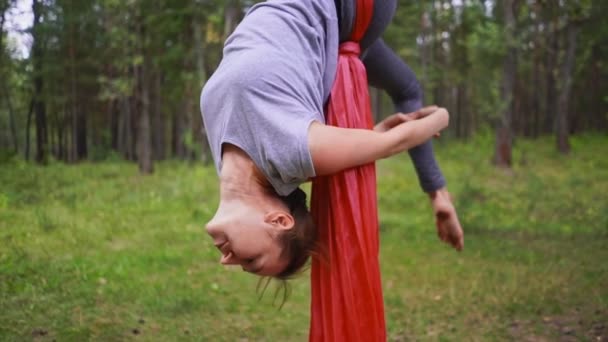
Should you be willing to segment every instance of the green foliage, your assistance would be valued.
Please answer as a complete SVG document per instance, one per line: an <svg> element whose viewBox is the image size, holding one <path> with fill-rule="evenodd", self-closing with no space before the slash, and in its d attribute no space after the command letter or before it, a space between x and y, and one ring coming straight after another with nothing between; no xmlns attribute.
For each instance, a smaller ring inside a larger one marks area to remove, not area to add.
<svg viewBox="0 0 608 342"><path fill-rule="evenodd" d="M151 112L160 113L154 128L164 151L185 149L169 147L167 141L182 142L183 132L171 129L170 124L188 117L187 125L200 126L197 99L202 86L220 62L226 31L226 8L237 5L238 18L257 1L245 0L236 1L110 0L78 1L43 1L43 19L37 29L43 49L42 64L36 71L44 80L43 98L47 115L50 151L59 159L70 160L75 148L73 133L82 130L74 117L83 114L88 128L86 135L87 150L95 150L99 143L97 130L113 134L115 152L132 158L143 89L149 90ZM607 2L596 0L562 1L517 1L516 33L507 35L502 18L500 1L399 1L393 20L382 37L414 70L424 89L425 101L448 107L454 121L444 136L469 137L495 120L506 104L500 97L500 82L503 77L503 61L507 47L515 45L518 55L513 120L516 135L552 134L556 96L555 90L562 80L555 79L565 48L564 31L570 24L579 27L570 112L573 131L605 130L608 124L605 94L608 68L602 57L608 55L608 23L604 17L608 7ZM15 42L9 40L4 26L0 51L0 84L6 83L13 106L20 154L24 155L27 115L32 94L34 71L31 59L22 60L15 53ZM4 149L12 134L9 128L6 100L0 96L0 147ZM393 111L387 95L377 103L380 116ZM18 2L3 0L0 4L0 11L15 7ZM204 139L202 134L193 134L193 146L200 146ZM119 102L120 106L110 116L107 110ZM36 147L35 134L31 134L30 149ZM142 70L146 71L146 84L142 84ZM194 126L183 129L198 132ZM118 140L119 131L126 133Z"/></svg>
<svg viewBox="0 0 608 342"><path fill-rule="evenodd" d="M309 297L308 275L292 281L292 296L280 312L272 304L273 284L260 301L255 293L257 279L237 269L219 267L217 251L202 229L205 222L211 218L217 205L217 175L213 168L170 162L159 163L155 175L140 177L136 166L124 162L82 163L73 167L54 162L48 167L38 167L16 159L0 167L0 335L0 340L23 340L38 336L59 341L105 340L127 340L138 338L154 341L193 340L305 340L308 333ZM596 339L592 334L608 313L608 269L606 264L608 239L607 158L602 158L607 136L582 136L572 139L573 154L566 158L554 152L552 139L517 140L512 171L497 170L489 165L494 139L489 131L465 143L437 143L436 148L465 230L465 250L458 254L437 240L427 196L420 191L413 168L406 156L381 162L378 167L381 232L381 261L389 340L558 340L565 335L560 326L572 327L566 335L578 339Z"/></svg>
<svg viewBox="0 0 608 342"><path fill-rule="evenodd" d="M488 65L494 65L502 60L507 47L502 42L503 35L502 28L495 22L486 20L475 26L473 32L468 36L467 43L468 47L472 51L472 55L476 57L476 61L471 61L472 64L476 64L483 62Z"/></svg>

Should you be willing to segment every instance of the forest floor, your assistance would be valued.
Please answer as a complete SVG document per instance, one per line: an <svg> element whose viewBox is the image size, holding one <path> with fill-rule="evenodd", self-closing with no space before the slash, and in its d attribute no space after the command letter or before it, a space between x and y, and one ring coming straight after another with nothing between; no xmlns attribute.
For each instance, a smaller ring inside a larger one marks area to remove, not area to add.
<svg viewBox="0 0 608 342"><path fill-rule="evenodd" d="M174 162L157 163L154 176L139 176L135 165L119 161L40 167L15 160L0 165L0 341L112 341L131 340L154 341L307 341L309 318L309 288L307 272L291 283L291 295L281 310L274 301L273 284L261 298L256 292L257 278L234 268L225 269L218 264L219 255L202 228L217 206L217 180L213 167ZM480 136L466 143L438 142L435 147L465 228L465 250L459 254L437 240L428 199L419 189L413 168L406 155L379 163L378 169L381 230L381 262L388 337L390 341L608 341L608 136L584 136L572 138L573 151L568 157L556 154L552 138L516 141L513 169L507 171L491 167L492 138Z"/></svg>

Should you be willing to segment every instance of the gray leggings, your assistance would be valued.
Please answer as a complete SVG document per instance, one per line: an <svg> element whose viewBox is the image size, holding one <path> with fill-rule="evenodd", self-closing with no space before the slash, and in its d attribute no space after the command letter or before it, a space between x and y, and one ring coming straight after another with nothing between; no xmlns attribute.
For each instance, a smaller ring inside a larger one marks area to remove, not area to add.
<svg viewBox="0 0 608 342"><path fill-rule="evenodd" d="M414 73L409 67L380 37L392 19L396 8L396 0L374 0L374 11L371 23L361 42L361 47L363 51L362 59L367 71L367 75L370 85L385 90L391 98L395 106L396 111L406 113L415 111L422 107L423 93ZM433 191L445 186L445 180L435 159L431 140L408 151L415 167L422 189L427 192ZM340 41L347 41L352 30L355 17L357 0L335 0L339 20L340 36Z"/></svg>

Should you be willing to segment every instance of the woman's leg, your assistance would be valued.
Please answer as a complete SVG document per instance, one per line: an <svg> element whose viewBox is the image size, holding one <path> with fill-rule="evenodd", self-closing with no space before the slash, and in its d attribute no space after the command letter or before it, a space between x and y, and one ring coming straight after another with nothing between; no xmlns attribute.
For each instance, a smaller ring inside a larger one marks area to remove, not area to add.
<svg viewBox="0 0 608 342"><path fill-rule="evenodd" d="M361 42L362 51L364 51L375 41L380 37L392 19L396 8L396 0L375 0L374 3L373 16L366 33ZM356 12L356 6L357 0L335 0L338 14L339 21L340 41L343 42L349 40L354 23Z"/></svg>
<svg viewBox="0 0 608 342"><path fill-rule="evenodd" d="M397 111L406 113L415 111L421 108L423 99L422 89L413 71L392 49L386 45L382 39L377 39L366 52L363 62L366 67L369 85L385 90L390 95ZM421 187L426 192L434 191L444 187L446 183L438 164L435 159L431 140L408 151L416 169Z"/></svg>

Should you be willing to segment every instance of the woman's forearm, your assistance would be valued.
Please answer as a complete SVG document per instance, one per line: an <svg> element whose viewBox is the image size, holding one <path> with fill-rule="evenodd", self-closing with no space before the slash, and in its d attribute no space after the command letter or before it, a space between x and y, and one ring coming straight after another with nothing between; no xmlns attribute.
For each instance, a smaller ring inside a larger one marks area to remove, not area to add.
<svg viewBox="0 0 608 342"><path fill-rule="evenodd" d="M443 107L425 117L411 121L405 122L385 132L377 132L372 130L343 128L325 125L314 121L310 126L308 134L308 144L316 174L321 175L332 174L339 171L371 162L388 157L413 147L427 140L447 126L449 119L449 114Z"/></svg>

